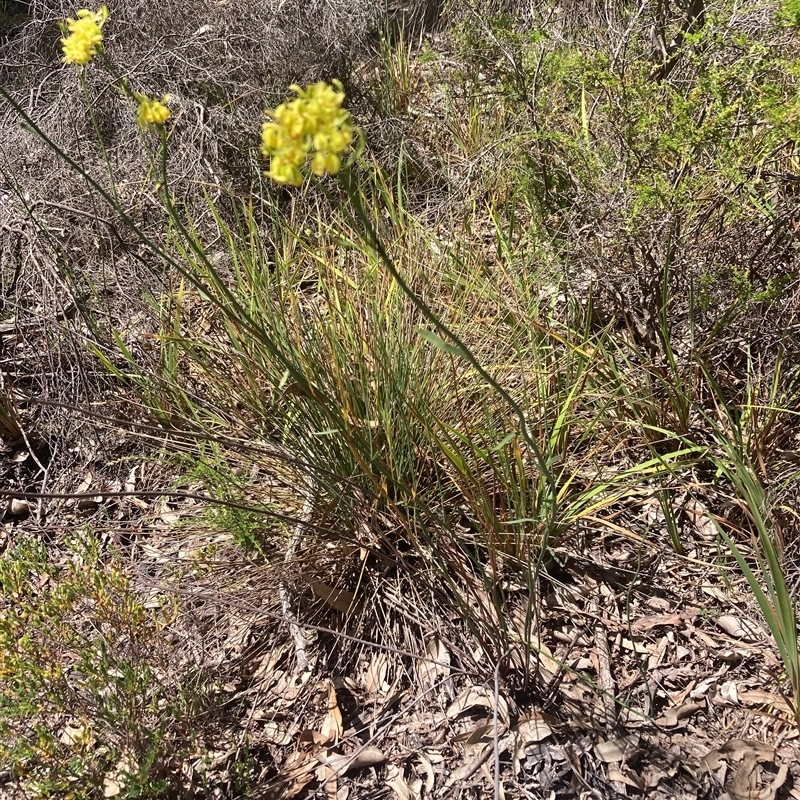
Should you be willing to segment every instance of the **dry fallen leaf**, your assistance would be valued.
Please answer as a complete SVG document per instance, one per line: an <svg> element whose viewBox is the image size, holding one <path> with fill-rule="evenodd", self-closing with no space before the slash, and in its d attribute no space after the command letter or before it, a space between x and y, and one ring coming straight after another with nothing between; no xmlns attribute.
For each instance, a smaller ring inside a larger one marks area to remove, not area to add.
<svg viewBox="0 0 800 800"><path fill-rule="evenodd" d="M307 681L309 675L298 675L280 670L278 670L274 673L276 680L276 684L271 691L274 697L281 699L285 705L291 704L298 697L303 686Z"/></svg>
<svg viewBox="0 0 800 800"><path fill-rule="evenodd" d="M364 686L367 692L374 695L385 692L390 688L386 682L388 670L388 659L385 653L377 652L372 655L364 680Z"/></svg>
<svg viewBox="0 0 800 800"><path fill-rule="evenodd" d="M322 789L324 789L327 800L337 800L338 790L338 777L336 771L326 764L320 764L316 769L314 774Z"/></svg>
<svg viewBox="0 0 800 800"><path fill-rule="evenodd" d="M435 774L433 768L432 760L427 757L424 753L417 753L416 757L420 762L425 773L426 778L424 786L427 794L430 795L434 788L435 782Z"/></svg>
<svg viewBox="0 0 800 800"><path fill-rule="evenodd" d="M597 743L594 748L598 759L604 763L622 762L631 756L637 749L639 744L640 738L638 734L630 734L630 735L617 739Z"/></svg>
<svg viewBox="0 0 800 800"><path fill-rule="evenodd" d="M722 615L716 620L716 624L726 633L730 636L749 643L754 643L760 641L764 638L756 624L741 617L733 615Z"/></svg>
<svg viewBox="0 0 800 800"><path fill-rule="evenodd" d="M534 635L529 637L530 644L533 651L532 658L539 661L539 671L542 678L548 682L556 675L561 672L562 666L552 657L552 653L548 646L542 642L538 636Z"/></svg>
<svg viewBox="0 0 800 800"><path fill-rule="evenodd" d="M715 586L704 584L700 588L703 593L722 603L728 604L729 600L728 596L722 590Z"/></svg>
<svg viewBox="0 0 800 800"><path fill-rule="evenodd" d="M649 655L651 651L646 645L638 642L634 642L627 638L623 637L620 642L621 646L626 650L642 655Z"/></svg>
<svg viewBox="0 0 800 800"><path fill-rule="evenodd" d="M688 696L694 700L700 700L705 698L709 692L709 690L716 686L718 680L716 676L712 676L703 680L693 688L691 690Z"/></svg>
<svg viewBox="0 0 800 800"><path fill-rule="evenodd" d="M433 686L437 681L448 677L450 673L450 655L444 645L438 637L434 636L428 642L426 646L427 653L431 661L425 660L418 661L417 670L421 689L425 690Z"/></svg>
<svg viewBox="0 0 800 800"><path fill-rule="evenodd" d="M644 779L636 773L628 766L615 763L611 763L608 768L608 777L610 781L633 787L640 792L644 789L645 783Z"/></svg>
<svg viewBox="0 0 800 800"><path fill-rule="evenodd" d="M365 747L352 754L348 755L338 754L317 754L317 759L322 763L331 768L338 775L342 775L351 771L381 764L385 761L385 756L381 750L375 747Z"/></svg>
<svg viewBox="0 0 800 800"><path fill-rule="evenodd" d="M767 691L759 690L752 690L738 693L738 699L742 704L750 706L760 706L762 705L773 708L789 716L793 716L793 710L783 697Z"/></svg>
<svg viewBox="0 0 800 800"><path fill-rule="evenodd" d="M106 775L103 780L103 796L106 798L110 798L115 797L120 794L122 787L118 781L108 775Z"/></svg>
<svg viewBox="0 0 800 800"><path fill-rule="evenodd" d="M740 765L736 767L729 788L729 793L733 800L750 800L754 797L765 800L769 797L774 798L775 794L787 777L788 771L784 764L775 778L764 790L760 790L762 778L761 762L773 760L756 749L745 752Z"/></svg>
<svg viewBox="0 0 800 800"><path fill-rule="evenodd" d="M279 777L287 786L284 797L291 798L299 794L313 779L319 762L307 752L297 751L289 756L284 764L284 768Z"/></svg>
<svg viewBox="0 0 800 800"><path fill-rule="evenodd" d="M138 766L134 760L124 756L117 762L114 769L105 774L103 781L103 791L105 799L118 796L121 792L125 785L125 776L132 774L138 771Z"/></svg>
<svg viewBox="0 0 800 800"><path fill-rule="evenodd" d="M738 690L735 682L731 681L727 681L721 685L719 689L718 695L726 704L734 706L739 705Z"/></svg>
<svg viewBox="0 0 800 800"><path fill-rule="evenodd" d="M521 770L521 761L526 757L531 745L535 745L552 735L552 731L546 720L545 715L534 708L529 714L518 722L512 734L514 738L513 766L514 774L518 775Z"/></svg>
<svg viewBox="0 0 800 800"><path fill-rule="evenodd" d="M493 752L492 742L482 742L478 744L470 745L465 746L464 762L461 766L452 772L445 785L446 789L462 781L465 781L472 777L486 762Z"/></svg>
<svg viewBox="0 0 800 800"><path fill-rule="evenodd" d="M322 724L320 732L326 742L337 742L341 736L343 731L343 724L341 712L338 706L338 702L334 685L330 680L321 682L323 686L327 682L327 714Z"/></svg>
<svg viewBox="0 0 800 800"><path fill-rule="evenodd" d="M446 714L449 719L454 719L463 713L477 707L485 707L493 713L495 703L494 692L484 687L472 686L462 692L448 708ZM498 718L506 727L510 721L507 702L501 695L498 699Z"/></svg>
<svg viewBox="0 0 800 800"><path fill-rule="evenodd" d="M289 650L288 643L283 643L264 654L259 660L257 668L254 671L252 677L255 681L257 679L265 681L271 680L275 674L284 674L282 673L275 673L275 669L277 665L284 657Z"/></svg>
<svg viewBox="0 0 800 800"><path fill-rule="evenodd" d="M399 800L421 800L421 782L413 779L410 782L405 780L402 770L393 764L387 765L387 778L386 783L395 793Z"/></svg>
<svg viewBox="0 0 800 800"><path fill-rule="evenodd" d="M737 739L731 739L717 750L710 751L701 761L707 770L718 775L725 775L727 765L733 775L726 784L730 798L734 800L751 800L755 798L762 800L773 800L788 776L788 766L781 764L774 778L761 789L762 782L769 779L771 773L761 770L761 763L775 763L775 750L768 745L757 741Z"/></svg>
<svg viewBox="0 0 800 800"><path fill-rule="evenodd" d="M523 747L533 743L537 743L547 738L552 735L552 731L546 720L545 715L540 711L533 709L524 717L520 719L515 727L517 736L518 744L522 744Z"/></svg>
<svg viewBox="0 0 800 800"><path fill-rule="evenodd" d="M493 724L481 724L473 728L452 738L454 743L462 743L466 745L472 745L481 741L489 741L492 736Z"/></svg>
<svg viewBox="0 0 800 800"><path fill-rule="evenodd" d="M644 633L656 627L676 627L681 625L684 617L680 614L659 614L642 617L633 622L632 629L634 633Z"/></svg>
<svg viewBox="0 0 800 800"><path fill-rule="evenodd" d="M657 722L668 727L674 727L682 720L689 717L705 708L705 704L699 703L687 703L679 706L666 709L664 716L660 718Z"/></svg>
<svg viewBox="0 0 800 800"><path fill-rule="evenodd" d="M688 500L684 506L685 513L693 519L697 530L701 537L709 542L716 542L718 535L718 531L716 526L708 515L706 510L701 503L692 498Z"/></svg>
<svg viewBox="0 0 800 800"><path fill-rule="evenodd" d="M124 485L125 492L132 493L136 490L136 478L139 467L135 466L131 468L131 469ZM138 508L143 511L147 510L149 507L147 502L141 498L136 496L130 496L126 499Z"/></svg>
<svg viewBox="0 0 800 800"><path fill-rule="evenodd" d="M87 726L76 720L71 720L65 726L59 738L60 743L71 747L79 744L86 740L89 735L89 730Z"/></svg>
<svg viewBox="0 0 800 800"><path fill-rule="evenodd" d="M283 725L276 721L268 721L262 729L261 736L265 742L279 746L286 746L290 744L293 738L287 726ZM254 719L257 717L254 714Z"/></svg>
<svg viewBox="0 0 800 800"><path fill-rule="evenodd" d="M343 589L335 589L320 581L309 580L308 584L314 594L329 606L346 615L356 608L357 602L355 595L352 593Z"/></svg>
<svg viewBox="0 0 800 800"><path fill-rule="evenodd" d="M94 478L93 473L88 469L84 474L83 480L74 491L75 494L82 494L86 493L92 484Z"/></svg>
<svg viewBox="0 0 800 800"><path fill-rule="evenodd" d="M671 607L670 601L662 597L655 596L653 597L649 597L645 602L646 606L655 611L665 613L669 611Z"/></svg>

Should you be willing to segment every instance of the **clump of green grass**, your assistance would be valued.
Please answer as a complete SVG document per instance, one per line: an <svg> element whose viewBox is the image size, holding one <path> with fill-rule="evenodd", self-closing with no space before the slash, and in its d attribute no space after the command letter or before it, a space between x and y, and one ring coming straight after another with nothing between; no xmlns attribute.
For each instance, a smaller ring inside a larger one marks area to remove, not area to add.
<svg viewBox="0 0 800 800"><path fill-rule="evenodd" d="M126 798L160 798L189 788L180 767L183 760L203 761L203 726L197 722L214 687L188 672L183 674L164 632L173 621L177 608L164 596L156 607L145 605L134 590L120 560L108 555L101 557L100 544L90 533L74 534L54 560L41 541L21 536L0 560L0 759L3 764L3 783L33 798L85 798L105 795Z"/></svg>

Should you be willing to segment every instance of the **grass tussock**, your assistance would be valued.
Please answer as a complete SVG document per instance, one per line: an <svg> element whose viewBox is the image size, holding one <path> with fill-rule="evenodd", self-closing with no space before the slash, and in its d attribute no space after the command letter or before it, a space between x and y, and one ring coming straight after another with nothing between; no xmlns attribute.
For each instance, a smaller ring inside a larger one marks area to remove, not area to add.
<svg viewBox="0 0 800 800"><path fill-rule="evenodd" d="M419 4L405 30L380 28L370 8L283 4L261 21L274 36L235 33L236 25L255 24L226 10L189 38L187 8L161 38L147 26L123 44L129 8L104 25L104 58L84 71L58 73L76 89L42 110L23 99L24 77L1 91L14 116L26 122L25 148L40 148L71 178L55 201L31 196L22 152L3 169L9 209L37 231L36 247L79 312L54 336L81 350L81 391L137 403L136 419L105 419L116 427L134 423L169 451L173 498L211 501L205 524L239 548L223 570L210 550L196 580L207 594L261 608L260 633L225 672L233 694L250 679L283 709L258 733L255 701L217 786L234 793L238 775L268 776L268 796L293 796L345 774L318 772L344 739L345 687L355 712L390 679L418 705L435 689L453 726L461 688L495 685L482 734L493 738L496 782L501 780L500 719L517 736L531 707L595 737L627 734L657 719L662 730L695 686L682 670L681 657L783 699L775 736L797 724L800 687L796 616L798 447L797 225L798 57L791 7L615 5L579 15L564 4L453 4ZM17 786L48 796L104 777L127 796L171 796L170 773L213 746L193 739L195 715L215 704L203 671L169 669L171 684L151 685L160 651L144 652L167 628L96 549L55 575L44 550L19 540L3 559L9 601L1 618L9 648L0 686L12 715L2 732ZM276 115L271 184L263 178L257 142L264 107L277 108L276 87L328 76L343 79L359 131L350 156L313 160L336 175L301 176L308 157L326 146ZM727 617L758 614L775 652L767 671L738 649L721 664L665 637L656 656L646 634L654 627ZM82 244L92 225L65 234L36 204L97 208L111 231L95 250L125 267L115 270ZM3 438L27 443L32 395L3 389ZM134 135L132 102L137 92L170 93L170 115ZM16 323L25 318L23 262L4 262ZM108 724L121 712L105 687L117 673L131 677L119 695L134 706L122 733ZM97 659L97 637L76 621L78 597L116 648ZM44 48L45 30L32 19L13 31L24 47ZM62 127L64 103L86 104L85 129ZM28 649L10 647L23 612L35 620ZM698 737L721 748L725 727L716 717ZM221 172L238 158L248 163L234 186ZM102 598L114 591L118 617L101 619ZM64 663L100 664L65 682ZM42 497L50 466L26 478ZM81 720L78 738L60 736L66 718ZM146 51L152 70L140 76L131 66ZM172 585L178 609L185 595L163 570L161 587ZM216 118L230 134L199 135ZM104 755L86 773L89 746ZM595 772L603 791L621 780ZM628 676L614 675L610 646ZM130 542L131 560L152 557ZM504 780L524 782L508 762ZM51 576L35 590L32 570ZM229 65L229 44L244 41ZM242 146L237 124L253 139Z"/></svg>

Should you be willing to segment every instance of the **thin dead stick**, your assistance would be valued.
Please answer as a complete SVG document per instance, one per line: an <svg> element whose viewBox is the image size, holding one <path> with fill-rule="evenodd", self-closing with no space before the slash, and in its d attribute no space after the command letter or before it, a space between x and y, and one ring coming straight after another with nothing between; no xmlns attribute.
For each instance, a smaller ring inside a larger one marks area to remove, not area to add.
<svg viewBox="0 0 800 800"><path fill-rule="evenodd" d="M595 631L595 642L598 659L598 672L599 682L603 692L603 699L606 733L612 733L616 723L615 683L611 670L610 652L607 634L605 628L602 624L597 624Z"/></svg>
<svg viewBox="0 0 800 800"><path fill-rule="evenodd" d="M499 691L499 671L503 662L510 654L513 648L509 648L501 655L496 664L494 671L494 698L493 721L494 775L494 800L501 800L500 761L499 736L498 725Z"/></svg>
<svg viewBox="0 0 800 800"><path fill-rule="evenodd" d="M281 577L279 584L279 592L283 613L295 644L297 667L297 672L301 674L308 670L307 644L296 618L291 612L291 603L284 577ZM309 525L313 511L313 488L309 487L306 492L306 497L301 516L294 529L284 560L284 564L289 564L293 559L305 527Z"/></svg>

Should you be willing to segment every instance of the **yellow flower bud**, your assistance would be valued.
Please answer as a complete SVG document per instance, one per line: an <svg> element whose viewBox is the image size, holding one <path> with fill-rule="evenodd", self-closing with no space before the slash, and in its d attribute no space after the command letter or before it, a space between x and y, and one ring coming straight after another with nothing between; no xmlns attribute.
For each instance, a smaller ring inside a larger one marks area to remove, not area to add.
<svg viewBox="0 0 800 800"><path fill-rule="evenodd" d="M268 157L272 151L279 149L279 144L281 140L281 134L280 129L276 123L266 122L262 128L262 148L261 146L262 155Z"/></svg>
<svg viewBox="0 0 800 800"><path fill-rule="evenodd" d="M332 174L337 174L341 167L341 159L334 153L316 152L311 163L311 170L316 175L321 176L327 173Z"/></svg>
<svg viewBox="0 0 800 800"><path fill-rule="evenodd" d="M301 185L303 179L298 167L280 156L273 156L271 164L271 168L267 175L278 183L297 186Z"/></svg>

